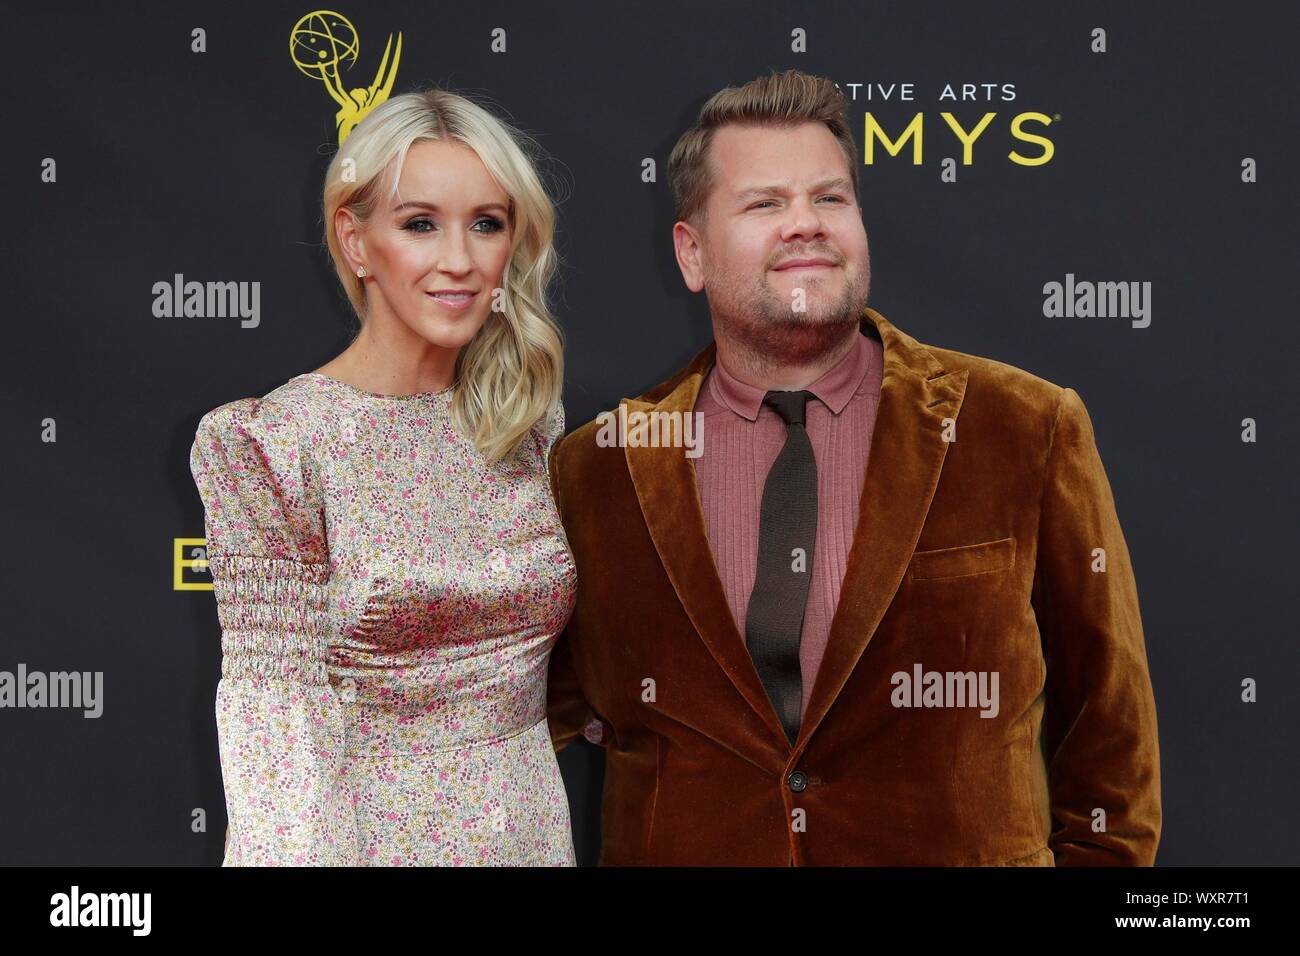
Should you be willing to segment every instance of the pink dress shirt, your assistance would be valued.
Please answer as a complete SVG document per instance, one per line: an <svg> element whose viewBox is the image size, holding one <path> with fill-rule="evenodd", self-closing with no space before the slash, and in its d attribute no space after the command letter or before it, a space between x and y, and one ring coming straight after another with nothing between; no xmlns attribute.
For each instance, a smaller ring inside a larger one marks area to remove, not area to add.
<svg viewBox="0 0 1300 956"><path fill-rule="evenodd" d="M807 388L817 399L808 401L805 419L818 470L818 523L807 605L801 634L802 720L824 652L859 517L859 502L867 467L883 375L883 346L876 340L860 333L855 348ZM714 365L699 394L694 410L703 414L703 453L693 460L713 557L739 631L744 638L748 603L756 576L760 506L767 474L786 440L786 426L774 409L762 403L766 391L738 380L718 362Z"/></svg>

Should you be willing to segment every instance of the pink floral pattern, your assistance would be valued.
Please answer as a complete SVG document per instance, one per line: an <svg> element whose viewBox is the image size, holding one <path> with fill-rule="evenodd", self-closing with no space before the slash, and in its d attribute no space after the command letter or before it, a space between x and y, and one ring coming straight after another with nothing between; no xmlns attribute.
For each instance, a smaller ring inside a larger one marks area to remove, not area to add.
<svg viewBox="0 0 1300 956"><path fill-rule="evenodd" d="M491 464L453 427L450 389L407 396L370 394L319 373L306 373L260 398L237 399L202 417L191 453L191 469L206 510L207 552L222 633L222 675L216 694L217 727L230 830L225 865L574 865L569 809L545 718L547 660L575 604L576 571L548 486L546 459L565 422L562 404L534 427L508 459Z"/></svg>

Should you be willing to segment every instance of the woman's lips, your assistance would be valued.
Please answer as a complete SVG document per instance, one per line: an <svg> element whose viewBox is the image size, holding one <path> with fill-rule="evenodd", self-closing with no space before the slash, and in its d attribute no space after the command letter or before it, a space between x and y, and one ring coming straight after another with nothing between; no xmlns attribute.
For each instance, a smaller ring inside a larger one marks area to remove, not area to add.
<svg viewBox="0 0 1300 956"><path fill-rule="evenodd" d="M467 294L454 295L437 293L425 293L432 299L445 308L455 311L462 311L468 308L477 298L478 292Z"/></svg>

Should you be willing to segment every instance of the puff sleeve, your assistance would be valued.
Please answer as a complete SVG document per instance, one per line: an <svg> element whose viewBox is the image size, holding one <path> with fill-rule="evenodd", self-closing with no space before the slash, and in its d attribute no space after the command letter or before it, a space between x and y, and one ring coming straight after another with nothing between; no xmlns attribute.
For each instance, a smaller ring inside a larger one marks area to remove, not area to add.
<svg viewBox="0 0 1300 956"><path fill-rule="evenodd" d="M191 471L204 504L208 560L221 628L222 671L215 698L219 748L230 831L224 865L349 865L357 862L356 818L350 791L342 772L345 755L344 703L328 679L327 585L331 575L319 478L301 454L298 428L291 409L266 399L247 398L216 408L201 419L191 451Z"/></svg>

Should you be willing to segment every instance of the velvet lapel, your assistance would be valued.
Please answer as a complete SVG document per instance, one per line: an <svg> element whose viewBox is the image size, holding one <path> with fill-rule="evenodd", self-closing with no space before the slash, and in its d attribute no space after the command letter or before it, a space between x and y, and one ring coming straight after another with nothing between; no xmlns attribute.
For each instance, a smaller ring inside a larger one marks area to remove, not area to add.
<svg viewBox="0 0 1300 956"><path fill-rule="evenodd" d="M707 527L693 465L681 448L629 446L625 450L629 470L647 527L669 580L695 629L733 685L788 749L789 745L728 604L708 539ZM628 414L663 412L692 413L701 387L715 359L716 345L710 342L677 377L664 387L670 390L657 402L623 398Z"/></svg>
<svg viewBox="0 0 1300 956"><path fill-rule="evenodd" d="M874 324L883 345L884 369L879 406L859 508L859 518L825 652L817 673L794 749L801 751L838 695L859 660L899 586L920 535L939 479L949 443L944 440L944 420L958 418L968 377L967 369L946 371L930 351L870 309L866 310L867 319Z"/></svg>
<svg viewBox="0 0 1300 956"><path fill-rule="evenodd" d="M802 748L830 706L861 655L900 582L923 525L948 447L942 439L942 419L957 417L966 382L966 371L946 373L929 351L870 309L864 310L863 331L881 338L885 363L879 410L860 505L860 516L824 658L815 681L795 749ZM697 632L734 686L769 728L773 745L786 752L791 749L733 617L712 554L693 466L682 448L629 446L624 451L647 527L671 584ZM650 401L623 398L627 413L692 412L702 384L715 360L715 344L710 344L676 377L649 395Z"/></svg>

